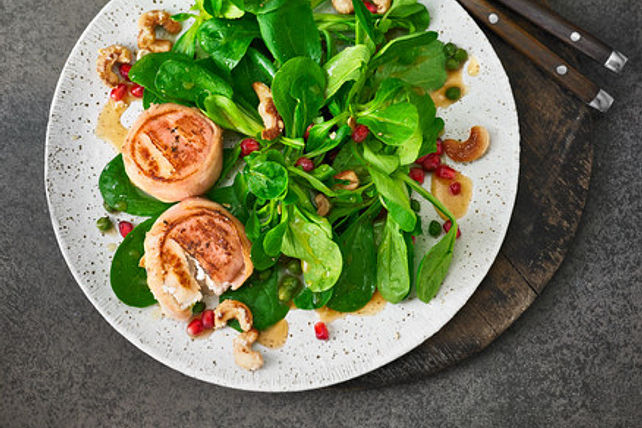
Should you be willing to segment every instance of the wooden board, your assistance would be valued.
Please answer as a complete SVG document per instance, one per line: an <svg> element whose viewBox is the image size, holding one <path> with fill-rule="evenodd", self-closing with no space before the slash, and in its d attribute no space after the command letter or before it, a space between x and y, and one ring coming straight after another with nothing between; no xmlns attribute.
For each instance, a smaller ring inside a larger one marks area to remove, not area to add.
<svg viewBox="0 0 642 428"><path fill-rule="evenodd" d="M520 183L514 212L505 241L498 257L487 276L469 301L445 327L412 352L380 369L349 382L342 384L340 388L361 388L412 381L437 372L481 351L510 326L535 300L560 266L574 236L583 211L590 180L593 152L588 137L595 113L561 88L520 54L486 31L505 67L511 82L516 100L521 131ZM574 53L563 47L522 21L517 22L573 63Z"/></svg>

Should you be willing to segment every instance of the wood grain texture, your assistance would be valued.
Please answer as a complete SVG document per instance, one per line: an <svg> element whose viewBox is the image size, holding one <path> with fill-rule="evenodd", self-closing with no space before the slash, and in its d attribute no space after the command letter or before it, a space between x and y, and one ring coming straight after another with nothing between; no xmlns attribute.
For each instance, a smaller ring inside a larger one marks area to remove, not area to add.
<svg viewBox="0 0 642 428"><path fill-rule="evenodd" d="M505 242L491 270L469 301L443 329L410 353L380 369L339 386L339 388L358 389L413 381L437 372L481 351L508 328L535 300L560 266L574 236L582 214L589 186L593 155L593 149L587 138L595 113L571 94L560 87L519 53L494 36L488 35L505 67L512 85L517 105L521 130L521 150L520 182L516 204ZM518 21L532 33L542 35L523 21Z"/></svg>
<svg viewBox="0 0 642 428"><path fill-rule="evenodd" d="M505 14L501 10L485 0L458 0L473 16L486 24L490 23L489 27L501 37L549 74L549 77L554 79L561 85L573 92L576 96L587 104L592 102L598 94L600 88L573 67L565 60L547 47L531 34L515 23ZM491 21L490 16L495 17L495 21ZM558 71L563 67L563 72Z"/></svg>

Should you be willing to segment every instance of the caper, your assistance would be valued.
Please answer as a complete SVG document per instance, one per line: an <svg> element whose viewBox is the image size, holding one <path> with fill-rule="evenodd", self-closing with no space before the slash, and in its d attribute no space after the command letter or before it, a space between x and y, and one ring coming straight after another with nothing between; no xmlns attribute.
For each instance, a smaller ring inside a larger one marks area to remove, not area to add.
<svg viewBox="0 0 642 428"><path fill-rule="evenodd" d="M302 287L301 281L297 278L293 276L288 275L283 277L280 282L278 290L278 296L280 301L285 303L291 300L299 291Z"/></svg>
<svg viewBox="0 0 642 428"><path fill-rule="evenodd" d="M97 220L96 225L99 230L104 232L110 230L113 226L113 225L109 217L102 217Z"/></svg>
<svg viewBox="0 0 642 428"><path fill-rule="evenodd" d="M197 315L201 314L205 309L206 306L204 302L201 301L196 303L192 306L192 314Z"/></svg>
<svg viewBox="0 0 642 428"><path fill-rule="evenodd" d="M454 86L446 89L445 94L446 98L447 98L454 101L458 100L461 96L461 89L458 87Z"/></svg>
<svg viewBox="0 0 642 428"><path fill-rule="evenodd" d="M421 208L419 201L412 199L410 203L412 210L416 212L419 212Z"/></svg>
<svg viewBox="0 0 642 428"><path fill-rule="evenodd" d="M289 262L288 261L287 267L288 271L295 275L298 275L302 274L301 262L298 259L294 259Z"/></svg>
<svg viewBox="0 0 642 428"><path fill-rule="evenodd" d="M438 237L441 233L441 226L439 222L434 220L429 224L429 234L434 237Z"/></svg>
<svg viewBox="0 0 642 428"><path fill-rule="evenodd" d="M453 43L447 43L444 47L444 52L447 57L451 57L455 54L457 50L457 46Z"/></svg>
<svg viewBox="0 0 642 428"><path fill-rule="evenodd" d="M453 58L448 58L446 61L445 65L447 70L452 71L457 70L459 69L461 65L460 62Z"/></svg>
<svg viewBox="0 0 642 428"><path fill-rule="evenodd" d="M456 60L461 64L465 62L468 58L468 54L467 53L464 49L458 48L453 56L453 58Z"/></svg>

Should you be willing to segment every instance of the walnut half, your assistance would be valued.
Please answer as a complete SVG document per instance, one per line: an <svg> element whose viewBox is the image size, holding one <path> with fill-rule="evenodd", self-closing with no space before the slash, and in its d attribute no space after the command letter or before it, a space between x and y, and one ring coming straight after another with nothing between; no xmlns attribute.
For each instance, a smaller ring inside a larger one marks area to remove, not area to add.
<svg viewBox="0 0 642 428"><path fill-rule="evenodd" d="M167 52L171 50L173 45L171 41L157 39L156 34L156 27L161 26L170 34L176 34L180 32L182 28L180 23L172 19L168 12L160 10L153 10L145 13L138 20L139 33L138 38L138 45L139 49L149 51L154 53L163 52Z"/></svg>
<svg viewBox="0 0 642 428"><path fill-rule="evenodd" d="M117 64L130 64L133 58L130 50L124 46L115 44L103 49L98 50L99 55L97 61L97 72L99 76L107 86L113 87L119 85L119 76L113 71L113 67Z"/></svg>

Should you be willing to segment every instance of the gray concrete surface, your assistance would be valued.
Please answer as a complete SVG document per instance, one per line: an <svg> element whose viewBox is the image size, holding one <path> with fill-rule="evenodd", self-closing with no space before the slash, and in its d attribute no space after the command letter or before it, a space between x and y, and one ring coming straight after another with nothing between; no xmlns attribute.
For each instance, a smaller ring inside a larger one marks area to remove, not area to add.
<svg viewBox="0 0 642 428"><path fill-rule="evenodd" d="M104 0L0 1L0 88L1 146L0 161L0 426L168 426L173 425L252 426L639 426L642 422L642 234L640 230L642 185L641 29L642 7L639 0L554 0L553 6L574 21L608 40L633 57L623 76L611 75L585 59L580 66L619 100L610 113L598 120L592 138L596 151L594 173L586 211L576 239L561 270L527 313L482 354L438 375L409 384L364 391L326 390L294 394L249 394L215 387L176 373L143 354L108 326L76 286L61 257L50 225L43 188L43 149L49 103L64 60L82 30L104 4Z"/></svg>

